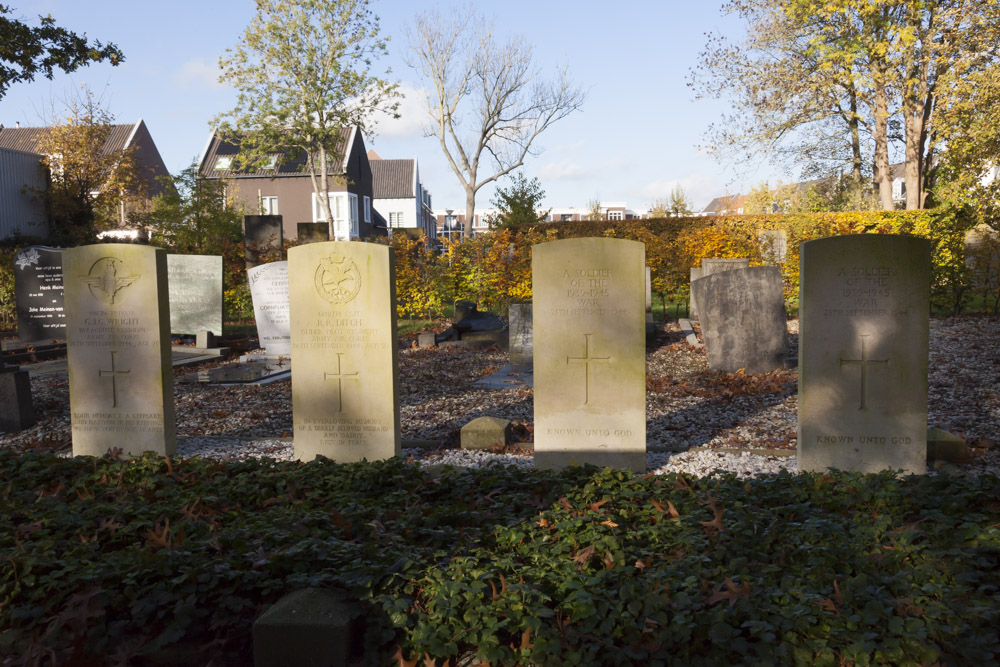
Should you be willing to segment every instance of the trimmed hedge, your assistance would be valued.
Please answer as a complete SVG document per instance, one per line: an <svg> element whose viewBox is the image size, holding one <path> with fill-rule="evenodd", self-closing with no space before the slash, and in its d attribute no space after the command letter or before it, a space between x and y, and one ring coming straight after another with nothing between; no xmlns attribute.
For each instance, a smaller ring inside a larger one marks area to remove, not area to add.
<svg viewBox="0 0 1000 667"><path fill-rule="evenodd" d="M252 622L266 607L297 588L320 586L346 590L366 606L365 659L371 664L414 664L418 655L431 665L471 652L494 665L768 664L989 664L1000 660L1000 480L996 477L908 477L846 473L765 476L745 481L726 474L700 480L678 475L636 477L626 472L585 467L562 472L436 469L410 466L398 460L357 464L167 460L149 456L131 461L0 453L0 512L10 527L0 533L0 639L19 664L250 664Z"/></svg>

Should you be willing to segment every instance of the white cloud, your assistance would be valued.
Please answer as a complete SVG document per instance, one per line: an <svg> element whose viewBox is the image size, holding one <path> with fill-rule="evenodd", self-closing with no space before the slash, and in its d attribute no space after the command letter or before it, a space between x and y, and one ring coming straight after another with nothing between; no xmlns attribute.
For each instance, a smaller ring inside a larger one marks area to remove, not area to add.
<svg viewBox="0 0 1000 667"><path fill-rule="evenodd" d="M201 58L194 58L186 62L172 74L171 79L175 86L183 90L215 90L222 89L223 85L218 81L220 70L217 64L208 64Z"/></svg>
<svg viewBox="0 0 1000 667"><path fill-rule="evenodd" d="M556 162L550 162L543 166L540 172L540 178L543 182L549 180L580 180L587 177L592 170L583 167L579 163L567 160Z"/></svg>
<svg viewBox="0 0 1000 667"><path fill-rule="evenodd" d="M398 111L400 118L395 119L387 114L382 113L376 114L377 127L376 132L377 137L401 139L406 139L423 137L429 124L429 120L426 103L427 90L403 82L398 91L403 94Z"/></svg>

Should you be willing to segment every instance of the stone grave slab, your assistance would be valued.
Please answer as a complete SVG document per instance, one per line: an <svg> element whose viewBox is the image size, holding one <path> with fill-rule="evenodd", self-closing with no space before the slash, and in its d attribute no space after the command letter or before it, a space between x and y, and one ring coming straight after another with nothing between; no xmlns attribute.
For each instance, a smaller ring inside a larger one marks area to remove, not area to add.
<svg viewBox="0 0 1000 667"><path fill-rule="evenodd" d="M288 261L280 261L260 265L248 270L248 280L250 287L259 341L268 356L288 356L291 352L289 302Z"/></svg>
<svg viewBox="0 0 1000 667"><path fill-rule="evenodd" d="M799 368L798 463L802 471L820 471L830 468L868 472L899 468L908 473L926 472L930 257L930 242L916 237L872 234L835 237L805 242L801 247Z"/></svg>
<svg viewBox="0 0 1000 667"><path fill-rule="evenodd" d="M509 339L508 346L510 362L516 365L532 365L533 359L532 303L516 303L510 305L508 314L509 322Z"/></svg>
<svg viewBox="0 0 1000 667"><path fill-rule="evenodd" d="M400 454L398 355L396 336L394 254L391 248L383 245L332 241L295 247L289 250L291 310L292 388L295 457L307 461L321 455L339 462L386 459Z"/></svg>
<svg viewBox="0 0 1000 667"><path fill-rule="evenodd" d="M244 237L244 248L247 268L249 269L264 263L281 260L284 237L283 228L283 218L279 215L249 215L243 217Z"/></svg>
<svg viewBox="0 0 1000 667"><path fill-rule="evenodd" d="M170 309L170 333L196 335L203 330L221 336L223 315L222 257L213 255L189 255L167 254L168 290Z"/></svg>
<svg viewBox="0 0 1000 667"><path fill-rule="evenodd" d="M485 416L474 419L461 428L460 435L460 445L463 450L485 450L505 447L511 443L513 426L510 420L493 417Z"/></svg>
<svg viewBox="0 0 1000 667"><path fill-rule="evenodd" d="M24 248L16 254L14 262L15 299L17 315L18 337L22 341L65 340L65 321L62 264L63 249L36 245Z"/></svg>
<svg viewBox="0 0 1000 667"><path fill-rule="evenodd" d="M730 270L745 268L749 267L749 259L745 258L702 258L700 267L692 267L690 276L691 284L696 280L717 273ZM699 320L696 297L692 288L691 293L689 311L689 319Z"/></svg>
<svg viewBox="0 0 1000 667"><path fill-rule="evenodd" d="M137 455L149 450L161 455L173 455L175 448L175 427L167 287L166 253L162 249L130 244L99 244L68 249L63 254L69 387L73 449L74 455L102 456L107 450L118 448L126 454Z"/></svg>
<svg viewBox="0 0 1000 667"><path fill-rule="evenodd" d="M299 222L297 225L297 239L300 245L319 242L325 242L330 240L330 235L329 224L325 222Z"/></svg>
<svg viewBox="0 0 1000 667"><path fill-rule="evenodd" d="M784 367L784 359L787 353L787 326L781 273L777 267L753 267L716 273L692 282L692 294L696 297L700 310L702 334L710 369L732 373L744 368L747 373L765 373Z"/></svg>
<svg viewBox="0 0 1000 667"><path fill-rule="evenodd" d="M626 240L603 238L579 238L542 243L532 249L533 306L535 461L539 468L561 468L575 464L591 464L646 471L645 371L644 244Z"/></svg>

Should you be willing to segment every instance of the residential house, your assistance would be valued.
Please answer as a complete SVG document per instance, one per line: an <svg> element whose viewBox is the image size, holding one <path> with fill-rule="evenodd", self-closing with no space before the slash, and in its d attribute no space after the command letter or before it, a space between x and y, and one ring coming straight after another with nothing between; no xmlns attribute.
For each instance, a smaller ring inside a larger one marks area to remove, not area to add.
<svg viewBox="0 0 1000 667"><path fill-rule="evenodd" d="M225 141L215 130L211 134L197 165L203 178L224 180L229 194L241 202L250 213L280 215L283 219L283 234L285 239L296 239L298 222L329 222L330 238L340 240L363 238L385 233L385 226L373 209L373 178L361 131L356 127L343 129L334 153L343 157L330 165L331 180L329 198L333 221L327 221L325 210L315 193L310 174L305 170L306 154L291 156L275 154L265 167L251 171L239 169L238 157L240 150L238 141Z"/></svg>
<svg viewBox="0 0 1000 667"><path fill-rule="evenodd" d="M431 205L431 194L423 185L420 179L417 159L382 159L373 149L367 153L372 174L373 207L385 221L390 231L394 228L418 228L424 231L426 236L433 239L436 235L436 220Z"/></svg>
<svg viewBox="0 0 1000 667"><path fill-rule="evenodd" d="M435 219L438 237L457 240L464 237L464 224L466 217L466 208L457 209L433 209L433 215ZM497 209L481 209L477 208L475 213L472 228L474 238L491 230L489 223L490 219L498 213Z"/></svg>
<svg viewBox="0 0 1000 667"><path fill-rule="evenodd" d="M0 239L4 239L16 234L25 236L46 237L49 232L48 219L42 199L33 193L43 190L47 187L47 175L37 153L0 148Z"/></svg>
<svg viewBox="0 0 1000 667"><path fill-rule="evenodd" d="M703 216L729 215L738 214L743 214L746 206L746 196L739 194L734 195L728 195L712 199L710 203L696 215Z"/></svg>
<svg viewBox="0 0 1000 667"><path fill-rule="evenodd" d="M145 123L141 119L133 124L114 124L101 150L103 154L110 155L132 151L138 170L138 175L144 195L142 201L131 204L132 208L145 208L154 196L163 193L169 173ZM0 148L6 152L4 162L0 169L0 177L9 187L10 179L17 181L25 180L24 184L36 189L43 189L37 175L37 169L41 164L42 154L40 150L49 127L18 127L0 127ZM6 197L0 224L0 236L9 225L17 226L16 220L23 220L21 216L28 215L33 223L28 233L36 236L46 234L38 228L37 200L33 203L23 200L34 197L28 193L20 193L13 202ZM125 225L132 210L123 204L120 214L120 224ZM14 208L22 212L17 214L13 213ZM26 215L25 210L34 211ZM43 186L47 187L47 177Z"/></svg>

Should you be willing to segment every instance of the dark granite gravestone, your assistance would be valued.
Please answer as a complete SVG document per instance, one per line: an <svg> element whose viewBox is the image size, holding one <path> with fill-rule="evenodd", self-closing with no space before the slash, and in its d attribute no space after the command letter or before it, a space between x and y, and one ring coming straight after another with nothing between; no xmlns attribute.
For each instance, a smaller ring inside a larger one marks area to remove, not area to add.
<svg viewBox="0 0 1000 667"><path fill-rule="evenodd" d="M692 282L692 294L698 304L703 337L710 369L726 372L735 372L742 369L749 373L764 373L783 368L787 349L787 330L781 273L777 267L753 267L716 273Z"/></svg>
<svg viewBox="0 0 1000 667"><path fill-rule="evenodd" d="M17 366L7 367L6 362L0 359L0 432L7 433L17 433L32 426L35 422L29 375L27 371L19 370Z"/></svg>
<svg viewBox="0 0 1000 667"><path fill-rule="evenodd" d="M221 337L223 314L222 257L213 255L181 255L167 254L168 290L170 314L170 333L196 335L201 331L208 331Z"/></svg>
<svg viewBox="0 0 1000 667"><path fill-rule="evenodd" d="M244 217L244 238L246 265L248 269L264 263L282 260L281 255L283 244L283 220L281 215L249 215Z"/></svg>
<svg viewBox="0 0 1000 667"><path fill-rule="evenodd" d="M14 265L15 293L19 340L26 341L65 340L65 322L62 265L62 250L43 246L28 246L17 253Z"/></svg>
<svg viewBox="0 0 1000 667"><path fill-rule="evenodd" d="M297 239L300 245L312 243L329 241L329 224L325 222L299 222L297 225Z"/></svg>

